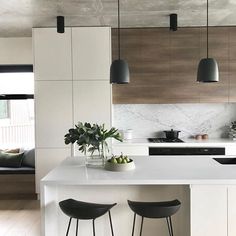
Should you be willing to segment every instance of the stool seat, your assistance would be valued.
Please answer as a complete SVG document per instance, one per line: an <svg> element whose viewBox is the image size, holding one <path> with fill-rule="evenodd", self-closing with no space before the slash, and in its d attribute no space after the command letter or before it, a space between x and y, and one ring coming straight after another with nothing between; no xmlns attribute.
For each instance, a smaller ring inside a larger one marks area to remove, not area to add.
<svg viewBox="0 0 236 236"><path fill-rule="evenodd" d="M164 218L169 217L176 213L179 209L181 205L180 201L176 199L176 200L171 201L157 202L137 202L128 200L129 207L133 210L132 211L136 213L137 215L148 218Z"/></svg>
<svg viewBox="0 0 236 236"><path fill-rule="evenodd" d="M144 218L166 218L167 226L168 226L169 236L174 236L173 228L172 223L171 216L175 214L179 209L181 205L180 201L176 199L172 201L154 202L142 202L132 201L128 200L128 204L131 209L134 213L133 225L132 232L132 236L134 236L135 228L136 215L138 215L142 217L141 222L140 232L140 236L142 236L142 234Z"/></svg>
<svg viewBox="0 0 236 236"><path fill-rule="evenodd" d="M101 204L78 201L73 199L68 199L60 202L59 201L59 205L61 209L65 214L71 218L74 218L84 220L88 220L95 219L103 215L109 211L112 207L116 205L116 203L112 204Z"/></svg>

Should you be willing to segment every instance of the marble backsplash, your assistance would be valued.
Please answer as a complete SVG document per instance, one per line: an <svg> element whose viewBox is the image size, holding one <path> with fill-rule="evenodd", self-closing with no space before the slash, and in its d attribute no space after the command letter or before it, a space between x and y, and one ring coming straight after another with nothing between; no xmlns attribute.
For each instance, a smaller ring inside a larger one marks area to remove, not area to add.
<svg viewBox="0 0 236 236"><path fill-rule="evenodd" d="M164 104L118 105L113 105L113 126L121 130L133 129L133 138L143 138L159 136L160 137L163 135L162 130L169 130L172 128L181 131L180 136L182 138L188 138L194 135L207 133L210 138L223 138L228 137L228 127L232 121L236 120L236 103L229 103L225 104Z"/></svg>

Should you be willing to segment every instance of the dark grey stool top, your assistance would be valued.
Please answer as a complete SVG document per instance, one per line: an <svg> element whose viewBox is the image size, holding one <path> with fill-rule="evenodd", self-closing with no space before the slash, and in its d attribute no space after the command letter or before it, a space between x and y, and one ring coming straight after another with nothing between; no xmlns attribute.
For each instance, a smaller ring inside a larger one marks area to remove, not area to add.
<svg viewBox="0 0 236 236"><path fill-rule="evenodd" d="M69 199L59 202L59 205L61 209L65 214L71 218L75 218L77 219L86 220L95 219L103 215L109 211L112 207L116 205L116 203L112 204L103 204L91 203L79 201L72 199Z"/></svg>
<svg viewBox="0 0 236 236"><path fill-rule="evenodd" d="M164 218L169 217L176 213L179 209L181 205L180 201L176 199L176 200L171 201L157 202L137 202L128 200L128 203L133 212L135 212L137 215L148 218Z"/></svg>

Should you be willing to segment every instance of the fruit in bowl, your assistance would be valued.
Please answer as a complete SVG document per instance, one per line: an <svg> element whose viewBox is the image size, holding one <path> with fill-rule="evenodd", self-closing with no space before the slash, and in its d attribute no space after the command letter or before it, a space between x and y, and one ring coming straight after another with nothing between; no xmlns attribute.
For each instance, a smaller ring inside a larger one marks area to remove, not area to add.
<svg viewBox="0 0 236 236"><path fill-rule="evenodd" d="M122 154L119 156L113 156L108 160L107 161L105 165L105 169L112 171L124 171L131 170L135 169L134 161L127 156L126 156Z"/></svg>
<svg viewBox="0 0 236 236"><path fill-rule="evenodd" d="M108 162L116 164L125 164L131 162L132 160L127 157L129 156L124 156L122 153L121 155L117 157L118 156L112 156L112 158L108 160Z"/></svg>

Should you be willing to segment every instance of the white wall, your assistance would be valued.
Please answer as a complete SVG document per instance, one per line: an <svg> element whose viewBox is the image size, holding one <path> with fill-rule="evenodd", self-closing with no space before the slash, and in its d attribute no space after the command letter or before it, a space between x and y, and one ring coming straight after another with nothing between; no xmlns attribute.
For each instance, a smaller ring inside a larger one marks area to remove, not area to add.
<svg viewBox="0 0 236 236"><path fill-rule="evenodd" d="M236 103L226 103L222 104L151 104L129 105L113 105L113 126L122 130L129 129L133 129L133 138L141 138L154 137L158 135L162 135L162 130L176 129L181 131L180 138L189 137L193 135L208 133L211 138L224 138L228 136L228 126L230 122L236 120Z"/></svg>
<svg viewBox="0 0 236 236"><path fill-rule="evenodd" d="M0 64L33 64L32 47L32 38L30 37L25 37L23 38L0 38Z"/></svg>

